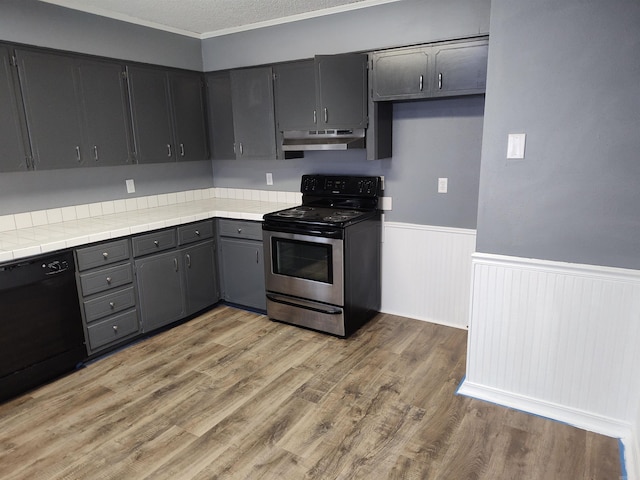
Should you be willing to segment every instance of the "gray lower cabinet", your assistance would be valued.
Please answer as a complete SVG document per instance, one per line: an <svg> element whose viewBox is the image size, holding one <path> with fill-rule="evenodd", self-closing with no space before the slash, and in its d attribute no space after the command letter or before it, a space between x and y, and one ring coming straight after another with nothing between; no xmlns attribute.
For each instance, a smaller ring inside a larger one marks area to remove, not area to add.
<svg viewBox="0 0 640 480"><path fill-rule="evenodd" d="M219 297L215 256L214 230L212 220L207 220L170 229L157 231L133 237L133 251L135 258L135 269L142 325L142 332L149 332L204 309L216 303Z"/></svg>
<svg viewBox="0 0 640 480"><path fill-rule="evenodd" d="M23 116L22 101L19 97L19 88L17 88L17 70L13 65L12 56L9 48L0 45L0 143L2 147L0 151L0 171L23 171L30 168L30 155Z"/></svg>
<svg viewBox="0 0 640 480"><path fill-rule="evenodd" d="M439 43L416 47L392 49L373 53L371 62L372 72L372 97L374 101L392 101L475 94L485 93L488 50L488 38L484 38Z"/></svg>
<svg viewBox="0 0 640 480"><path fill-rule="evenodd" d="M140 333L140 325L139 321L130 245L129 239L122 239L75 250L76 259L79 297L81 304L87 351L90 356L118 346L130 340Z"/></svg>
<svg viewBox="0 0 640 480"><path fill-rule="evenodd" d="M218 224L219 238L219 260L223 299L227 302L261 310L266 310L263 248L261 222L240 221L221 219Z"/></svg>

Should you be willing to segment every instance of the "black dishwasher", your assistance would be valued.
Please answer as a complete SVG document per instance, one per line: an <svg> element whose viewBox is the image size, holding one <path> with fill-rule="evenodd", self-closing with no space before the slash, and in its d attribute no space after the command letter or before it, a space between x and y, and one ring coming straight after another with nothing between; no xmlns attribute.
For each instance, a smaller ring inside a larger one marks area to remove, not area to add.
<svg viewBox="0 0 640 480"><path fill-rule="evenodd" d="M0 265L0 402L8 399L59 376L79 366L86 357L86 351L75 277L75 264L72 252L63 252L47 256L37 257L7 264Z"/></svg>

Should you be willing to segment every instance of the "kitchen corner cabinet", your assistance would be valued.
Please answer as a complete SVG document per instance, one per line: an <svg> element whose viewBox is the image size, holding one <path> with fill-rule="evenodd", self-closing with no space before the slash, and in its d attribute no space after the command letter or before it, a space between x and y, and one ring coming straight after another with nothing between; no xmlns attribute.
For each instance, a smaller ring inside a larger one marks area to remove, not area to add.
<svg viewBox="0 0 640 480"><path fill-rule="evenodd" d="M275 66L275 93L278 131L351 129L366 128L368 123L367 108L367 54L342 54L340 55L320 55L311 60L286 63Z"/></svg>
<svg viewBox="0 0 640 480"><path fill-rule="evenodd" d="M182 226L177 229L163 230L133 237L133 253L136 258L135 267L143 332L149 332L186 317L214 304L219 298L215 259L214 231L212 220Z"/></svg>
<svg viewBox="0 0 640 480"><path fill-rule="evenodd" d="M273 76L271 67L251 68L234 70L230 72L234 135L234 147L236 159L255 159L266 158L275 159L277 155L273 87Z"/></svg>
<svg viewBox="0 0 640 480"><path fill-rule="evenodd" d="M372 97L374 101L406 100L485 93L488 50L488 38L466 40L376 52L372 53Z"/></svg>
<svg viewBox="0 0 640 480"><path fill-rule="evenodd" d="M135 151L137 163L147 163L168 162L180 160L202 160L207 158L207 146L202 75L195 72L175 72L160 68L128 65L127 70L127 77L129 84L130 102L134 136Z"/></svg>
<svg viewBox="0 0 640 480"><path fill-rule="evenodd" d="M123 67L120 63L86 59L85 57L57 54L25 49L16 49L15 53L33 159L31 168L40 169L68 168L81 166L126 164L130 162L130 149L129 126L127 122L126 89L122 78Z"/></svg>
<svg viewBox="0 0 640 480"><path fill-rule="evenodd" d="M9 48L0 45L0 143L2 147L0 151L0 172L27 170L30 166L29 160L30 154L26 133L24 126L23 111L17 81L17 70L13 64L12 53Z"/></svg>
<svg viewBox="0 0 640 480"><path fill-rule="evenodd" d="M220 219L218 224L219 244L219 260L222 289L222 298L228 302L263 311L266 311L266 301L262 233L262 227L261 222L244 221Z"/></svg>

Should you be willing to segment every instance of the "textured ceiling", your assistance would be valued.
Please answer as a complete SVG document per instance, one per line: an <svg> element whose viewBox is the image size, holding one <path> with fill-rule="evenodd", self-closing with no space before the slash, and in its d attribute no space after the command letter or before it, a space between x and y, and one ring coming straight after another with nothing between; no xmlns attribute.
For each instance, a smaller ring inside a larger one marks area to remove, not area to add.
<svg viewBox="0 0 640 480"><path fill-rule="evenodd" d="M401 0L39 0L49 3L102 16L195 37L204 38L282 23L380 4L393 2Z"/></svg>

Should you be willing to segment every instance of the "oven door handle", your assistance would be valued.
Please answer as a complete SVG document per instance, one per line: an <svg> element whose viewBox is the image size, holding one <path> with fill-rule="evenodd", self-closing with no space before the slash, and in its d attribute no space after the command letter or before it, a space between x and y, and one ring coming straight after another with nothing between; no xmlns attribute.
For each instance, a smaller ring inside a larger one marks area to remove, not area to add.
<svg viewBox="0 0 640 480"><path fill-rule="evenodd" d="M273 302L286 305L300 308L330 315L338 315L342 314L342 310L337 307L333 307L329 305L322 305L315 302L311 302L275 294L267 293L266 297Z"/></svg>

